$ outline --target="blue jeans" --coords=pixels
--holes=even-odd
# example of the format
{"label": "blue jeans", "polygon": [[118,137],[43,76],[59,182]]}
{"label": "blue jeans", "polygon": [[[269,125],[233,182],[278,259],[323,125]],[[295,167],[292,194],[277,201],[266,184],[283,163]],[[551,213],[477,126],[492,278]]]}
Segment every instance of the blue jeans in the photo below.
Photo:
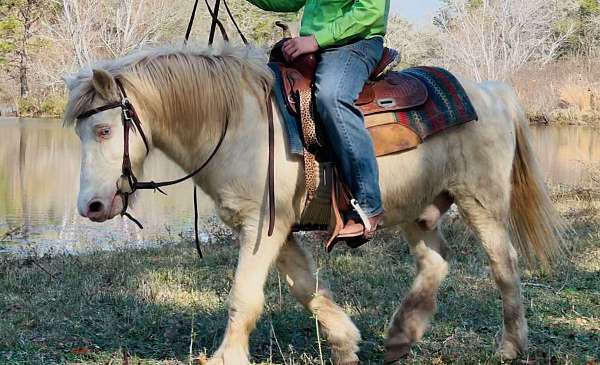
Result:
{"label": "blue jeans", "polygon": [[371,138],[364,125],[364,117],[358,108],[354,106],[354,102],[383,54],[383,39],[377,38],[359,40],[350,44],[328,48],[321,51],[315,77],[315,104],[331,148],[335,156],[338,169],[349,188],[354,198],[369,217],[383,213],[379,183],[378,168]]}

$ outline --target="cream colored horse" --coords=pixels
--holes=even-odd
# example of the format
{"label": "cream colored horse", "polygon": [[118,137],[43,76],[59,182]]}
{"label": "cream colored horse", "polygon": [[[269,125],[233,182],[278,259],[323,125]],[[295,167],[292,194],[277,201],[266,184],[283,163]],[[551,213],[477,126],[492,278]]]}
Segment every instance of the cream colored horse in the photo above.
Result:
{"label": "cream colored horse", "polygon": [[[239,233],[240,248],[238,265],[231,293],[228,324],[221,344],[208,364],[248,365],[248,339],[263,308],[264,301],[263,286],[273,263],[286,278],[293,295],[318,318],[332,348],[332,363],[337,364],[356,364],[360,333],[351,320],[334,301],[321,280],[315,294],[316,281],[312,258],[290,234],[290,227],[299,219],[305,198],[302,161],[287,152],[285,133],[281,120],[275,115],[275,147],[276,225],[274,234],[268,238],[267,169],[267,122],[265,100],[272,85],[272,77],[262,60],[247,49],[226,48],[222,50],[161,49],[139,52],[124,58],[99,64],[92,70],[84,70],[67,81],[70,93],[65,121],[75,125],[82,144],[81,186],[78,201],[79,213],[96,221],[111,219],[121,211],[121,200],[115,196],[123,149],[123,129],[118,108],[75,122],[79,113],[119,99],[115,78],[120,79],[139,114],[151,148],[160,149],[186,171],[192,171],[204,161],[216,144],[224,121],[228,118],[230,126],[222,147],[204,170],[194,177],[195,183],[213,199],[222,220]],[[530,150],[527,122],[512,88],[500,82],[462,82],[478,113],[480,120],[456,127],[429,139],[415,150],[379,158],[381,186],[386,213],[384,226],[401,225],[419,268],[412,288],[391,320],[386,341],[386,362],[392,363],[407,353],[411,345],[421,338],[435,309],[437,291],[448,270],[446,242],[435,225],[432,230],[424,230],[415,221],[436,196],[447,192],[453,197],[463,217],[481,240],[489,258],[493,276],[502,295],[504,324],[498,352],[505,358],[515,358],[527,348],[527,327],[522,304],[517,255],[509,235],[509,226],[521,251],[530,259],[535,255],[543,262],[561,252],[561,221],[551,204]],[[145,149],[141,139],[132,132],[130,149],[134,172],[139,175],[145,158]]]}

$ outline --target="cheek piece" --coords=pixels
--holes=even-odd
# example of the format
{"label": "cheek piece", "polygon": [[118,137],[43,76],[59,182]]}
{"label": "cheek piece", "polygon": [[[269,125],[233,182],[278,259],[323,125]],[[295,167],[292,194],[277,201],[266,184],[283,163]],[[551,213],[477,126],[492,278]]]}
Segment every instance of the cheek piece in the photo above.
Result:
{"label": "cheek piece", "polygon": [[[178,179],[168,181],[158,182],[151,181],[145,182],[138,181],[132,170],[129,152],[129,131],[138,132],[144,143],[146,150],[146,156],[149,152],[149,146],[148,141],[141,127],[141,122],[136,112],[134,107],[129,100],[120,79],[115,79],[120,95],[121,100],[106,104],[97,108],[91,109],[78,115],[76,119],[81,120],[104,111],[119,108],[121,109],[121,118],[124,131],[124,148],[123,153],[121,175],[116,183],[117,190],[116,194],[121,197],[123,204],[123,210],[119,213],[133,221],[140,229],[144,229],[141,223],[127,212],[129,201],[129,196],[133,194],[136,190],[151,190],[158,191],[163,194],[168,195],[160,188],[165,186],[174,185],[184,181],[192,177],[198,173],[210,162],[221,146],[227,131],[229,122],[227,119],[224,125],[218,142],[205,162],[195,170],[188,174]],[[195,236],[196,247],[199,255],[202,257],[198,235],[198,221],[197,198],[196,186],[194,189]]]}

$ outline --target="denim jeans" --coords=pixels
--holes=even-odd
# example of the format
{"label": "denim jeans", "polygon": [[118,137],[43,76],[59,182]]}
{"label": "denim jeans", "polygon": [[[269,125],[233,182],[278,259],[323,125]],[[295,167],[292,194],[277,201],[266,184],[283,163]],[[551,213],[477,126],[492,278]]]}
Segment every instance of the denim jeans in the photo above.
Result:
{"label": "denim jeans", "polygon": [[354,106],[354,102],[383,54],[383,38],[377,38],[359,40],[349,44],[327,48],[319,52],[319,62],[315,77],[315,100],[316,110],[323,124],[325,133],[335,157],[338,169],[354,197],[369,218],[383,212],[379,183],[378,168],[371,138],[364,125],[364,117],[358,108]]}

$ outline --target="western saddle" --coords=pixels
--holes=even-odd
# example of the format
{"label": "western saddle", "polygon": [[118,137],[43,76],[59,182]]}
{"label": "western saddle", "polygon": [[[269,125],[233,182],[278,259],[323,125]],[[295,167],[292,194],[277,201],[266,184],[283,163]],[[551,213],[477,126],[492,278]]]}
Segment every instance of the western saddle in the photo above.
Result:
{"label": "western saddle", "polygon": [[[389,72],[399,61],[400,55],[395,49],[385,48],[381,59],[368,80],[355,103],[365,117],[365,124],[372,137],[376,155],[381,156],[413,148],[421,143],[421,138],[413,131],[398,123],[393,112],[421,106],[428,100],[428,92],[426,86],[418,79],[409,75],[397,72]],[[322,150],[325,145],[319,136],[313,104],[314,79],[319,57],[314,53],[302,55],[289,64],[283,56],[282,47],[288,38],[284,38],[275,45],[271,51],[269,62],[277,64],[281,74],[286,105],[290,111],[300,121],[304,147],[304,170],[308,196],[307,205],[314,197],[317,190],[318,165],[315,153]],[[349,193],[341,182],[333,188],[331,201],[332,207],[330,230],[332,235],[327,244],[328,251],[333,247],[337,233],[343,226],[342,212],[349,210]]]}

